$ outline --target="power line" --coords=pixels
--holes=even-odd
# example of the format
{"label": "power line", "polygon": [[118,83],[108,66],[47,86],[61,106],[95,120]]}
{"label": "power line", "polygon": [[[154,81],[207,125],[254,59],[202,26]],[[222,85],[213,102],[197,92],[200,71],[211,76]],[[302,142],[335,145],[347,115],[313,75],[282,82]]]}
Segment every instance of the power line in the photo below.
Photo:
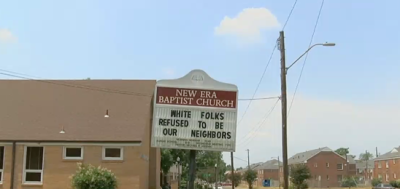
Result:
{"label": "power line", "polygon": [[[257,92],[263,79],[265,75],[266,71],[270,64],[277,46],[276,42],[275,45],[272,50],[271,54],[267,63],[267,64],[264,69],[260,79],[253,94],[251,99],[254,99]],[[283,30],[284,30],[288,23],[290,19],[294,9],[295,9],[298,0],[295,0],[294,4],[293,4],[288,16],[282,29]],[[252,102],[253,101],[250,101],[240,119],[238,123],[239,126],[240,124],[247,113],[248,110]]]}
{"label": "power line", "polygon": [[249,162],[246,160],[242,159],[235,156],[233,156],[234,158],[245,162]]}
{"label": "power line", "polygon": [[57,82],[50,80],[42,80],[34,79],[22,76],[19,76],[12,74],[0,72],[1,75],[4,75],[17,78],[30,80],[33,81],[39,82],[56,85],[67,87],[75,88],[101,92],[112,93],[127,95],[138,96],[143,96],[152,97],[152,95],[148,95],[141,93],[137,93],[126,91],[117,90],[105,88],[91,86],[85,85],[80,84],[82,85],[73,84],[68,82],[58,81]]}
{"label": "power line", "polygon": [[276,99],[281,97],[279,96],[276,96],[272,97],[265,97],[259,98],[245,99],[240,99],[238,100],[244,101],[248,101],[261,100]]}
{"label": "power line", "polygon": [[[274,104],[272,108],[267,113],[264,117],[265,118],[256,125],[258,125],[254,131],[252,132],[257,132],[262,126],[270,116],[276,107],[278,103],[280,100],[279,98]],[[245,140],[241,142],[238,146],[244,146],[250,143],[254,137],[251,137],[251,136],[250,132],[249,134],[245,136],[247,137],[241,138]]]}
{"label": "power line", "polygon": [[284,30],[292,14],[295,7],[296,7],[297,3],[298,0],[295,0],[294,4],[293,4],[288,16],[286,21],[282,29],[283,30]]}
{"label": "power line", "polygon": [[[296,85],[294,94],[289,107],[288,114],[288,115],[290,114],[293,103],[298,89],[302,76],[304,69],[305,66],[307,61],[308,55],[308,51],[307,54],[305,56],[304,60],[300,73],[298,80]],[[311,47],[314,37],[319,21],[320,17],[324,4],[324,1],[326,0],[322,0],[317,17],[316,22],[314,26],[313,32],[311,36],[310,42],[309,43],[309,47]]]}
{"label": "power line", "polygon": [[[23,79],[50,84],[74,88],[83,89],[101,92],[114,93],[126,95],[141,96],[146,96],[150,97],[153,95],[149,95],[138,93],[136,93],[128,91],[124,91],[107,88],[97,87],[89,85],[79,84],[57,80],[57,81],[45,79],[38,77],[30,75],[2,69],[0,69],[0,75],[4,75],[16,78]],[[275,99],[280,97],[260,97],[262,98],[257,98],[237,99],[240,101],[245,101],[262,100]],[[9,73],[4,73],[4,72],[8,72]],[[38,79],[33,79],[36,78]]]}

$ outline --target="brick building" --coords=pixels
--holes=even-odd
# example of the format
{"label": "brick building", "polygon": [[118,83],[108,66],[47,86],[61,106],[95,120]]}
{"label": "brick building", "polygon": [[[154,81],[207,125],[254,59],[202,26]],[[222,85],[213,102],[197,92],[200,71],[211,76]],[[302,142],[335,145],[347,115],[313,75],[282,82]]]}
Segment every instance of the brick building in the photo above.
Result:
{"label": "brick building", "polygon": [[257,186],[263,186],[263,184],[264,180],[268,179],[272,181],[272,185],[275,186],[279,186],[279,166],[283,163],[276,160],[275,159],[266,162],[256,168],[257,173]]}
{"label": "brick building", "polygon": [[397,147],[386,153],[382,155],[381,155],[374,159],[374,177],[377,178],[381,178],[384,183],[388,183],[393,180],[398,180],[400,175],[400,147]]}
{"label": "brick building", "polygon": [[30,188],[53,189],[71,189],[70,177],[76,170],[78,162],[106,167],[115,173],[118,179],[119,189],[160,189],[160,150],[150,147],[151,127],[151,102],[156,81],[112,80],[43,81],[10,80],[0,80],[1,99],[0,117],[1,121],[0,131],[0,189],[25,189]]}
{"label": "brick building", "polygon": [[289,167],[298,164],[306,164],[310,170],[312,178],[308,180],[309,187],[338,187],[341,185],[341,181],[347,176],[355,174],[355,164],[350,164],[351,159],[349,157],[346,161],[346,158],[336,153],[328,147],[321,148],[304,152],[298,153],[291,157],[288,161]]}

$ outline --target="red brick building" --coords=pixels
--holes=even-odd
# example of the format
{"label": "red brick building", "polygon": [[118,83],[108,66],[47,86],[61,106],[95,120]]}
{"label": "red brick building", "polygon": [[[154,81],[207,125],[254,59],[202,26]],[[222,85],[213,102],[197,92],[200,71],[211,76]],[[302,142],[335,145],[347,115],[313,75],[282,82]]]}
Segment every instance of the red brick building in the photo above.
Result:
{"label": "red brick building", "polygon": [[386,153],[374,159],[374,177],[377,178],[381,178],[384,183],[388,183],[393,180],[398,180],[400,176],[400,147],[397,147]]}
{"label": "red brick building", "polygon": [[279,186],[279,166],[283,163],[276,160],[275,159],[266,162],[256,168],[257,173],[257,186],[263,186],[263,184],[264,180],[268,179],[272,181],[272,186]]}
{"label": "red brick building", "polygon": [[71,183],[70,176],[76,172],[78,162],[100,166],[110,169],[117,176],[119,189],[160,189],[160,154],[159,149],[150,147],[152,108],[152,99],[156,81],[121,80],[32,81],[20,80],[0,80],[0,101],[1,105],[0,112],[1,118],[0,131],[0,189],[7,189],[71,189]]}
{"label": "red brick building", "polygon": [[355,163],[348,163],[352,160],[350,158],[346,158],[336,153],[328,147],[321,148],[295,154],[288,161],[289,167],[298,164],[306,164],[310,170],[312,178],[308,180],[309,187],[339,187],[344,177],[351,175],[355,175]]}

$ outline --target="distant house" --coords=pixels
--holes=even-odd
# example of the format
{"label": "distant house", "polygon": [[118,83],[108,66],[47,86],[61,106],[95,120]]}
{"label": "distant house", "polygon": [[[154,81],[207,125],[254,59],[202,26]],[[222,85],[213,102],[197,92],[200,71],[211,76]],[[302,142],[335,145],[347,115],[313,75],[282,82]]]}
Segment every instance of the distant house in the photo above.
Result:
{"label": "distant house", "polygon": [[289,167],[298,164],[306,164],[310,170],[312,177],[308,182],[310,187],[338,187],[341,185],[341,181],[347,176],[352,175],[352,173],[348,160],[351,161],[351,159],[346,160],[346,158],[336,153],[328,147],[320,148],[304,152],[298,153],[292,156],[288,161]]}
{"label": "distant house", "polygon": [[269,179],[273,181],[272,185],[277,186],[279,186],[279,166],[283,163],[276,160],[275,159],[266,162],[256,168],[257,174],[257,186],[262,186],[264,181],[264,180]]}
{"label": "distant house", "polygon": [[363,182],[365,181],[366,183],[371,181],[373,179],[374,167],[374,160],[370,160],[366,161],[357,161],[356,164],[356,176],[360,177],[359,178],[359,181]]}
{"label": "distant house", "polygon": [[390,151],[382,155],[381,155],[374,159],[374,177],[377,178],[381,178],[383,182],[387,183],[393,180],[398,180],[400,175],[400,146],[395,148],[394,148]]}

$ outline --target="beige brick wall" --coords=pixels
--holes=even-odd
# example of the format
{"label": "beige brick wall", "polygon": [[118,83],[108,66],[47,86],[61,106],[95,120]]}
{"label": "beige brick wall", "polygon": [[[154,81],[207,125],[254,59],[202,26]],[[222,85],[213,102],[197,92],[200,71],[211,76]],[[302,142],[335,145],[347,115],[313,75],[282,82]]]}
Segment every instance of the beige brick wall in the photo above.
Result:
{"label": "beige brick wall", "polygon": [[[149,165],[149,161],[142,158],[143,150],[142,152],[143,146],[134,146],[124,147],[124,161],[106,161],[102,160],[102,146],[84,146],[84,156],[83,163],[87,163],[96,166],[100,165],[113,171],[116,175],[118,179],[119,189],[143,189],[148,187],[149,180],[154,180],[158,178],[149,178],[149,167],[155,167]],[[16,150],[15,176],[14,181],[14,189],[33,189],[37,188],[44,189],[71,189],[71,182],[69,178],[76,170],[78,161],[76,160],[63,160],[63,146],[45,146],[43,186],[22,185],[22,181],[24,146],[22,145],[17,145]],[[12,146],[8,144],[5,148],[5,162],[3,183],[0,187],[0,189],[9,189],[10,187],[12,152]],[[147,153],[151,152],[147,149]]]}

